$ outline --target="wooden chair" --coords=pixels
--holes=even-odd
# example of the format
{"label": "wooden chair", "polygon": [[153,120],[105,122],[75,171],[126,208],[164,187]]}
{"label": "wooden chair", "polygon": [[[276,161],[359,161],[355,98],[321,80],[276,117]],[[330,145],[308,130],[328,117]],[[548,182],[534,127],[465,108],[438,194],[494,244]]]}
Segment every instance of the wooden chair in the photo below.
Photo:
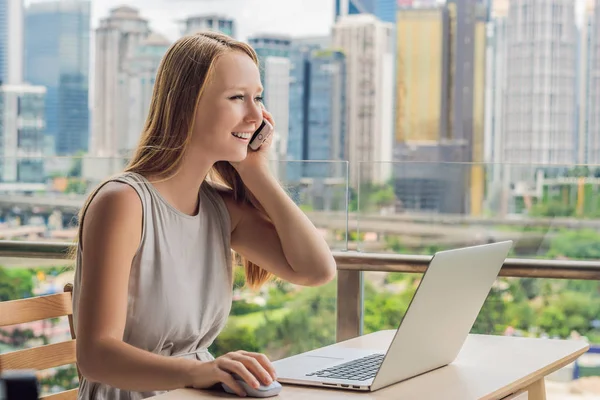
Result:
{"label": "wooden chair", "polygon": [[[41,370],[76,363],[76,351],[72,315],[72,284],[67,284],[63,293],[4,302],[0,302],[0,327],[64,316],[68,315],[72,339],[68,341],[0,354],[0,364],[4,370],[30,369]],[[45,400],[76,400],[78,388],[41,397]]]}

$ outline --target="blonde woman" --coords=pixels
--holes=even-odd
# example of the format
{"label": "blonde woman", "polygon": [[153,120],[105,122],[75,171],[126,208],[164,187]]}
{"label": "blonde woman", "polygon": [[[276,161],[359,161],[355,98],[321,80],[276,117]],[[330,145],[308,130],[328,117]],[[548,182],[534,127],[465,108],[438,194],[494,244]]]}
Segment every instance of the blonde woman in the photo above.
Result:
{"label": "blonde woman", "polygon": [[299,285],[322,285],[335,276],[335,264],[327,244],[312,224],[281,188],[269,171],[266,154],[270,143],[265,143],[258,151],[248,150],[248,137],[265,119],[274,122],[261,103],[262,91],[257,56],[251,47],[222,34],[205,32],[181,38],[168,49],[158,70],[149,112],[139,144],[125,171],[102,184],[91,195],[81,211],[74,290],[74,319],[77,338],[77,361],[82,376],[79,399],[141,399],[181,387],[207,388],[223,382],[242,397],[244,391],[231,375],[237,374],[252,387],[269,384],[277,377],[272,365],[265,355],[240,350],[215,358],[206,350],[226,323],[232,300],[232,249],[244,259],[247,283],[255,289],[274,276]]}

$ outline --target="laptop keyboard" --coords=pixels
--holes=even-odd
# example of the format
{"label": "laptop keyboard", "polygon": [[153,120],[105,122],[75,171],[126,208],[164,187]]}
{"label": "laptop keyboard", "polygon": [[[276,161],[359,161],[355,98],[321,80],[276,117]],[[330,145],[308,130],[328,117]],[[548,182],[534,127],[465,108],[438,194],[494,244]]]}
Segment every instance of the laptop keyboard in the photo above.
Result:
{"label": "laptop keyboard", "polygon": [[307,376],[314,376],[324,378],[362,381],[374,378],[384,358],[384,354],[375,354],[357,359],[332,367],[311,373],[305,375]]}

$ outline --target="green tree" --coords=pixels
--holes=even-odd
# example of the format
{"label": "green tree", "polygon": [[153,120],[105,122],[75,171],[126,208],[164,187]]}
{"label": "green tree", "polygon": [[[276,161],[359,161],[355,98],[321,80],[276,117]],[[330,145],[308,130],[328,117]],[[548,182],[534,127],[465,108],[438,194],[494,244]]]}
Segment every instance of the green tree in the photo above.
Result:
{"label": "green tree", "polygon": [[273,359],[277,359],[327,345],[335,342],[336,316],[336,286],[335,281],[324,286],[305,288],[299,291],[291,302],[287,304],[291,311],[280,321],[273,323],[268,322],[257,328],[255,333],[259,340],[260,347]]}
{"label": "green tree", "polygon": [[74,178],[70,178],[68,181],[67,186],[65,190],[65,193],[71,193],[78,194],[82,195],[86,193],[87,189],[87,183],[83,180]]}
{"label": "green tree", "polygon": [[75,154],[75,155],[71,161],[71,166],[68,173],[68,177],[72,178],[76,178],[81,177],[82,173],[82,160],[84,155],[84,151],[80,151]]}
{"label": "green tree", "polygon": [[369,281],[365,282],[364,330],[365,333],[375,332],[384,329],[396,329],[404,316],[411,300],[414,295],[416,288],[416,284],[408,285],[407,289],[399,293],[394,293],[387,291],[382,291],[375,288]]}
{"label": "green tree", "polygon": [[559,233],[552,239],[550,248],[546,256],[552,259],[563,257],[574,259],[590,259],[595,260],[600,259],[600,234],[593,230],[588,229],[584,230],[571,230]]}
{"label": "green tree", "polygon": [[534,217],[571,217],[575,215],[575,207],[569,204],[565,204],[559,200],[554,199],[546,202],[540,202],[532,206],[528,214]]}
{"label": "green tree", "polygon": [[55,371],[54,375],[42,378],[39,382],[43,392],[48,393],[52,391],[60,391],[69,390],[78,387],[79,384],[78,379],[78,374],[75,365],[69,365],[69,366],[58,368]]}
{"label": "green tree", "polygon": [[500,286],[493,286],[486,299],[482,308],[479,313],[473,326],[471,332],[483,334],[495,334],[502,333],[507,326],[507,306],[503,298],[506,290]]}
{"label": "green tree", "polygon": [[10,270],[0,267],[0,301],[7,301],[30,297],[32,296],[33,284],[32,278],[34,273],[32,270],[26,269],[10,269]]}

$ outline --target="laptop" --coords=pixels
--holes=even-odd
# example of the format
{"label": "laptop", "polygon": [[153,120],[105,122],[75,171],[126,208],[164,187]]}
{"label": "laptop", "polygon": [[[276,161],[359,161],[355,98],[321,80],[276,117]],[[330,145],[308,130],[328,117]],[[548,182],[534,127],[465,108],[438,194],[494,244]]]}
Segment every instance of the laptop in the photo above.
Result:
{"label": "laptop", "polygon": [[362,349],[342,348],[333,345],[314,350],[273,362],[279,382],[360,391],[373,391],[447,365],[454,361],[465,341],[513,244],[512,240],[437,252],[432,258],[387,351]]}

